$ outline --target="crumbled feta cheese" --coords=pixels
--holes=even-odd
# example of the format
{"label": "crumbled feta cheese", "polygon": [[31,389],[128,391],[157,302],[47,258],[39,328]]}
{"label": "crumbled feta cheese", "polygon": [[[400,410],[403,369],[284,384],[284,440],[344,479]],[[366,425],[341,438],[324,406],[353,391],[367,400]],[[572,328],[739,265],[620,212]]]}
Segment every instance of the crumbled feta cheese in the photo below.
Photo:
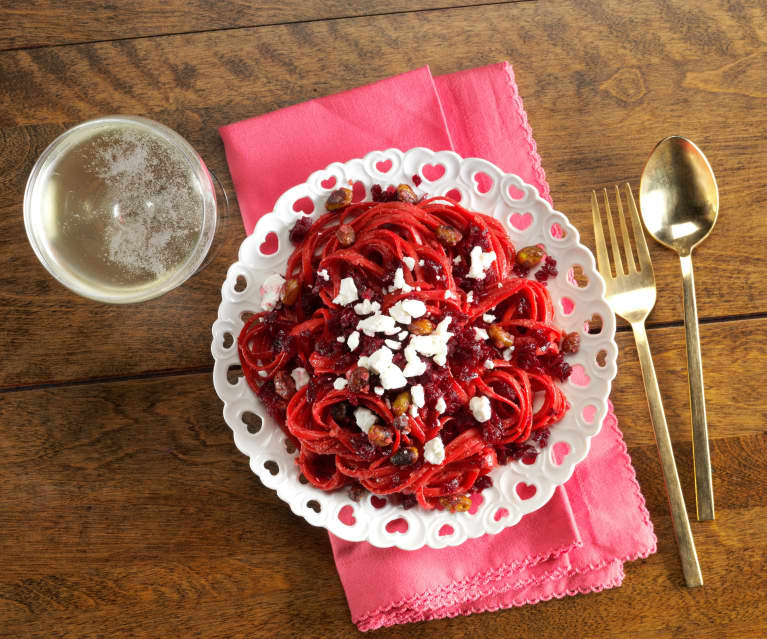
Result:
{"label": "crumbled feta cheese", "polygon": [[398,340],[402,341],[409,335],[409,331],[405,330],[404,330],[400,332],[397,337]]}
{"label": "crumbled feta cheese", "polygon": [[388,335],[392,335],[398,332],[399,330],[395,323],[394,318],[386,315],[373,315],[360,321],[357,325],[357,330],[364,332],[366,335],[371,336],[378,332],[382,332]]}
{"label": "crumbled feta cheese", "polygon": [[470,253],[471,263],[467,277],[475,279],[485,279],[486,275],[486,271],[495,260],[497,255],[492,251],[484,253],[479,245],[472,248]]}
{"label": "crumbled feta cheese", "polygon": [[422,301],[414,299],[405,299],[398,302],[404,311],[408,313],[413,318],[419,318],[426,314],[426,305]]}
{"label": "crumbled feta cheese", "polygon": [[389,314],[393,319],[402,324],[410,324],[412,318],[410,314],[404,309],[403,305],[403,301],[401,300],[392,305],[389,310]]}
{"label": "crumbled feta cheese", "polygon": [[444,299],[447,300],[452,299],[456,299],[456,298],[455,294],[449,289],[444,291]]}
{"label": "crumbled feta cheese", "polygon": [[345,341],[345,337],[343,335],[339,335],[336,339],[337,339],[337,342],[342,343],[346,342]]}
{"label": "crumbled feta cheese", "polygon": [[402,347],[401,343],[395,340],[391,339],[385,339],[384,342],[387,346],[393,350],[398,350]]}
{"label": "crumbled feta cheese", "polygon": [[308,383],[310,378],[308,373],[306,369],[302,367],[296,367],[291,373],[291,377],[293,378],[297,390],[303,387]]}
{"label": "crumbled feta cheese", "polygon": [[481,328],[474,327],[475,335],[475,339],[476,341],[480,341],[489,339],[489,335],[485,329]]}
{"label": "crumbled feta cheese", "polygon": [[425,264],[424,260],[422,259],[420,259],[418,263],[419,265],[419,266],[423,267]]}
{"label": "crumbled feta cheese", "polygon": [[258,373],[259,377],[263,378],[267,378],[268,377],[268,373],[267,372],[263,370],[259,370]]}
{"label": "crumbled feta cheese", "polygon": [[412,271],[414,269],[415,265],[415,259],[411,257],[407,256],[406,256],[402,258],[402,261],[408,269]]}
{"label": "crumbled feta cheese", "polygon": [[420,384],[410,387],[410,393],[413,404],[419,408],[422,408],[425,404],[424,387]]}
{"label": "crumbled feta cheese", "polygon": [[261,300],[260,306],[262,310],[269,311],[273,310],[279,301],[285,281],[281,274],[272,274],[264,281],[260,288]]}
{"label": "crumbled feta cheese", "polygon": [[376,386],[374,389],[374,391],[377,395],[382,396],[384,393],[384,388],[380,386]]}
{"label": "crumbled feta cheese", "polygon": [[469,291],[467,294],[467,298],[466,298],[468,303],[473,303],[473,291]]}
{"label": "crumbled feta cheese", "polygon": [[404,387],[407,383],[407,380],[402,370],[394,364],[390,364],[384,371],[379,374],[381,384],[384,389],[395,389]]}
{"label": "crumbled feta cheese", "polygon": [[387,346],[382,346],[371,354],[368,358],[369,367],[376,373],[380,373],[388,367],[392,363],[393,353]]}
{"label": "crumbled feta cheese", "polygon": [[436,410],[438,414],[443,414],[446,410],[447,406],[445,401],[443,397],[440,397],[437,401],[435,405],[435,410]]}
{"label": "crumbled feta cheese", "polygon": [[420,359],[414,346],[410,345],[405,348],[404,352],[407,364],[403,370],[404,377],[416,377],[423,374],[426,370],[426,363]]}
{"label": "crumbled feta cheese", "polygon": [[360,340],[360,334],[358,331],[354,331],[347,337],[347,344],[350,350],[353,351],[359,346]]}
{"label": "crumbled feta cheese", "polygon": [[318,271],[318,275],[324,279],[325,281],[329,281],[330,277],[328,272],[326,269],[322,269]]}
{"label": "crumbled feta cheese", "polygon": [[341,279],[338,295],[332,300],[334,304],[338,304],[345,306],[357,300],[358,298],[358,292],[354,280],[350,277]]}
{"label": "crumbled feta cheese", "polygon": [[496,321],[496,316],[492,314],[488,313],[486,313],[482,315],[483,322],[484,321],[491,324]]}
{"label": "crumbled feta cheese", "polygon": [[359,406],[354,412],[355,420],[358,426],[363,432],[367,433],[370,429],[378,420],[377,415],[367,408],[363,406]]}
{"label": "crumbled feta cheese", "polygon": [[470,399],[469,406],[475,420],[479,422],[485,422],[489,420],[491,416],[491,406],[489,398],[485,396],[475,396]]}
{"label": "crumbled feta cheese", "polygon": [[[434,332],[428,335],[418,335],[411,337],[410,344],[419,354],[432,357],[434,362],[440,366],[444,366],[446,362],[449,339],[453,336],[453,333],[447,331],[452,319],[449,315],[438,324]],[[407,358],[407,348],[405,353]]]}
{"label": "crumbled feta cheese", "polygon": [[484,362],[484,367],[491,370],[494,369],[495,366],[493,361],[489,359]]}
{"label": "crumbled feta cheese", "polygon": [[460,264],[462,260],[462,256],[458,255],[454,258],[453,259],[453,264],[456,265]]}
{"label": "crumbled feta cheese", "polygon": [[399,289],[406,293],[412,291],[413,287],[408,284],[407,283],[404,278],[404,273],[402,268],[398,267],[395,273],[394,279],[392,287],[395,290]]}
{"label": "crumbled feta cheese", "polygon": [[341,377],[339,377],[334,380],[333,385],[334,389],[338,390],[342,390],[347,387],[348,382],[345,378]]}
{"label": "crumbled feta cheese", "polygon": [[412,417],[418,417],[418,408],[415,404],[411,404],[410,409],[409,407],[409,412]]}
{"label": "crumbled feta cheese", "polygon": [[443,442],[438,435],[425,443],[424,448],[424,458],[428,463],[436,465],[441,464],[445,458],[445,451]]}
{"label": "crumbled feta cheese", "polygon": [[368,299],[364,299],[353,307],[356,314],[361,315],[368,315],[372,313],[376,313],[380,311],[381,307],[380,303],[375,301],[372,302]]}
{"label": "crumbled feta cheese", "polygon": [[502,354],[503,358],[507,361],[511,361],[513,350],[514,352],[514,347],[512,346],[507,348],[502,352]]}

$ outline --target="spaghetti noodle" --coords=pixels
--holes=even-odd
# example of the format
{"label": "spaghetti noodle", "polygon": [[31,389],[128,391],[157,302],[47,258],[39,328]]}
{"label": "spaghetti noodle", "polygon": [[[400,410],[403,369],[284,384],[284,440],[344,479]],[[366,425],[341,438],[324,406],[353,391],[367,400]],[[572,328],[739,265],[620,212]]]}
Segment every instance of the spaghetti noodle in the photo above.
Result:
{"label": "spaghetti noodle", "polygon": [[[498,464],[538,450],[531,442],[545,443],[548,427],[563,418],[569,404],[555,381],[564,381],[571,371],[563,356],[577,349],[577,336],[567,336],[552,323],[553,306],[544,281],[525,278],[534,246],[521,259],[498,220],[467,210],[446,197],[417,200],[409,188],[378,190],[374,194],[386,201],[353,203],[337,192],[330,198],[341,205],[313,221],[300,219],[290,236],[297,246],[289,258],[277,305],[251,317],[238,338],[240,361],[249,385],[300,450],[296,460],[308,482],[324,490],[361,486],[376,495],[399,495],[403,504],[464,510],[468,507],[467,495],[492,484],[487,474]],[[544,266],[552,271],[554,262],[549,256]]]}

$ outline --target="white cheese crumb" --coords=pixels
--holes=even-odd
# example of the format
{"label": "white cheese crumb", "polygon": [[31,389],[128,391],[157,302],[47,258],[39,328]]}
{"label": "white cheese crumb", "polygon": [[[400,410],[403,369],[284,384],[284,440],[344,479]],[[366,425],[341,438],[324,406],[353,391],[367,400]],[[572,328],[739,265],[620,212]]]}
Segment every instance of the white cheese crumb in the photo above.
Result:
{"label": "white cheese crumb", "polygon": [[467,294],[467,298],[466,298],[468,303],[473,303],[473,291],[469,291]]}
{"label": "white cheese crumb", "polygon": [[387,346],[382,346],[368,357],[368,362],[371,369],[380,374],[384,370],[392,363],[393,353]]}
{"label": "white cheese crumb", "polygon": [[359,346],[360,340],[360,334],[358,331],[354,331],[347,337],[347,344],[350,350],[353,351]]}
{"label": "white cheese crumb", "polygon": [[402,344],[399,342],[395,340],[391,339],[385,339],[384,342],[387,346],[393,350],[398,350],[401,348]]}
{"label": "white cheese crumb", "polygon": [[380,311],[381,307],[380,303],[375,301],[372,302],[368,299],[364,299],[353,307],[356,314],[361,315],[368,315],[372,313],[376,313]]}
{"label": "white cheese crumb", "polygon": [[491,370],[494,369],[495,366],[493,361],[489,359],[484,362],[484,367]]}
{"label": "white cheese crumb", "polygon": [[268,377],[268,373],[266,371],[262,370],[261,369],[258,373],[259,377],[263,378],[267,378]]}
{"label": "white cheese crumb", "polygon": [[338,390],[342,390],[347,387],[348,382],[345,378],[341,377],[339,377],[335,379],[333,383],[334,389]]}
{"label": "white cheese crumb", "polygon": [[481,246],[474,246],[470,253],[471,263],[467,277],[475,279],[485,279],[486,275],[486,271],[495,260],[497,255],[492,251],[484,253],[483,254]]}
{"label": "white cheese crumb", "polygon": [[406,293],[412,291],[413,287],[408,284],[407,283],[404,278],[404,273],[402,268],[398,267],[395,273],[394,279],[393,283],[392,288],[401,290]]}
{"label": "white cheese crumb", "polygon": [[445,452],[444,445],[440,437],[436,436],[424,444],[424,458],[428,463],[436,465],[441,464],[445,458]]}
{"label": "white cheese crumb", "polygon": [[426,305],[422,301],[413,299],[406,299],[399,302],[402,306],[402,309],[406,312],[413,318],[419,318],[426,314]]}
{"label": "white cheese crumb", "polygon": [[328,272],[326,269],[322,269],[318,271],[318,275],[324,279],[325,281],[329,281],[330,277]]}
{"label": "white cheese crumb", "polygon": [[415,265],[415,259],[409,256],[402,257],[402,261],[408,269],[412,271],[414,269]]}
{"label": "white cheese crumb", "polygon": [[419,266],[423,267],[425,264],[424,260],[422,259],[420,259],[418,263],[419,265]]}
{"label": "white cheese crumb", "polygon": [[496,321],[496,316],[492,314],[488,313],[486,313],[482,315],[483,322],[484,321],[491,324]]}
{"label": "white cheese crumb", "polygon": [[363,432],[368,433],[369,429],[378,421],[377,415],[365,407],[361,406],[354,411],[355,420],[358,426]]}
{"label": "white cheese crumb", "polygon": [[410,324],[411,320],[411,315],[404,309],[403,304],[403,300],[401,300],[392,305],[389,310],[389,314],[393,319],[402,324]]}
{"label": "white cheese crumb", "polygon": [[404,387],[407,383],[407,380],[402,370],[394,364],[390,364],[384,371],[379,374],[381,384],[384,389],[395,389]]}
{"label": "white cheese crumb", "polygon": [[[446,362],[448,348],[447,344],[453,333],[446,331],[452,320],[451,316],[447,316],[438,324],[434,332],[428,335],[421,335],[413,336],[410,341],[410,344],[419,354],[432,357],[434,362],[440,366],[445,366]],[[407,359],[407,348],[405,354]]]}
{"label": "white cheese crumb", "polygon": [[507,348],[502,352],[502,354],[503,358],[507,361],[511,361],[513,350],[514,352],[514,347],[512,346]]}
{"label": "white cheese crumb", "polygon": [[437,401],[435,405],[435,409],[439,414],[443,414],[446,410],[447,406],[445,401],[443,397],[440,397]]}
{"label": "white cheese crumb", "polygon": [[358,292],[354,280],[350,277],[341,279],[338,295],[332,300],[334,304],[338,304],[345,306],[357,300],[358,298]]}
{"label": "white cheese crumb", "polygon": [[403,341],[409,334],[410,333],[406,330],[402,330],[397,336],[398,340]]}
{"label": "white cheese crumb", "polygon": [[416,377],[423,374],[426,369],[426,363],[420,359],[414,346],[410,345],[405,348],[404,352],[407,364],[403,370],[404,377]]}
{"label": "white cheese crumb", "polygon": [[337,339],[337,342],[342,343],[346,342],[345,341],[345,337],[343,335],[339,335],[336,339]]}
{"label": "white cheese crumb", "polygon": [[269,311],[273,310],[279,301],[285,281],[281,274],[271,274],[263,283],[260,288],[261,300],[260,306],[262,310]]}
{"label": "white cheese crumb", "polygon": [[489,339],[489,335],[485,329],[481,328],[474,327],[475,335],[475,339],[476,341],[480,341]]}
{"label": "white cheese crumb", "polygon": [[469,406],[475,420],[479,422],[485,422],[489,420],[491,416],[491,406],[489,398],[485,396],[475,396],[470,399]]}
{"label": "white cheese crumb", "polygon": [[306,369],[302,367],[296,367],[291,373],[291,377],[293,378],[297,390],[303,387],[308,383],[310,378],[308,373]]}
{"label": "white cheese crumb", "polygon": [[412,417],[418,417],[418,407],[414,404],[412,404],[409,409],[409,412]]}
{"label": "white cheese crumb", "polygon": [[447,289],[449,290],[445,290],[444,295],[444,299],[447,300],[452,299],[456,299],[455,293],[454,295],[451,290]]}
{"label": "white cheese crumb", "polygon": [[376,332],[382,332],[388,335],[396,334],[399,330],[396,326],[394,318],[386,315],[374,315],[360,321],[356,328],[369,336],[374,336]]}
{"label": "white cheese crumb", "polygon": [[424,390],[423,385],[419,384],[411,387],[410,390],[411,397],[413,404],[419,408],[422,408],[425,404]]}
{"label": "white cheese crumb", "polygon": [[384,388],[380,386],[376,386],[374,389],[374,391],[377,395],[382,396],[384,393]]}
{"label": "white cheese crumb", "polygon": [[458,255],[454,258],[453,259],[453,264],[456,265],[460,264],[462,260],[462,256]]}

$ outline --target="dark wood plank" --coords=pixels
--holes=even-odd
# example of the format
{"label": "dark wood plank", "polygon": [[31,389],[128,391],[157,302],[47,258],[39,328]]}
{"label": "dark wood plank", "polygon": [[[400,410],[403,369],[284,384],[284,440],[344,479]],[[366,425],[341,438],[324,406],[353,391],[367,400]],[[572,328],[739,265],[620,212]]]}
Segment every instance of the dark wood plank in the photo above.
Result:
{"label": "dark wood plank", "polygon": [[[649,0],[630,4],[561,1],[542,3],[523,3],[320,22],[65,47],[0,53],[0,184],[0,302],[5,312],[0,348],[7,356],[0,374],[0,387],[154,371],[169,371],[209,365],[208,332],[218,304],[220,283],[241,238],[239,224],[214,264],[179,290],[159,300],[129,308],[108,308],[80,299],[60,287],[41,269],[28,245],[21,220],[21,200],[26,176],[38,154],[57,132],[76,121],[110,112],[136,112],[164,121],[188,138],[229,186],[222,146],[215,131],[218,125],[365,83],[427,63],[439,74],[505,59],[512,59],[558,206],[578,225],[587,244],[592,242],[587,191],[593,186],[630,178],[636,183],[645,156],[657,139],[674,131],[692,135],[709,154],[721,184],[722,217],[714,233],[696,253],[699,312],[703,318],[767,312],[761,251],[767,229],[758,218],[764,202],[767,161],[754,132],[760,130],[767,66],[760,63],[762,36],[754,27],[765,8],[738,9],[732,1],[658,4]],[[652,321],[681,321],[680,276],[674,256],[653,245],[660,298]],[[750,81],[738,84],[734,74],[744,74]]]}
{"label": "dark wood plank", "polygon": [[[488,4],[487,0],[391,0],[383,4],[366,0],[336,0],[310,1],[292,0],[276,3],[256,3],[238,0],[221,3],[209,0],[200,0],[191,3],[180,0],[161,2],[154,0],[140,0],[125,4],[107,4],[90,0],[77,0],[63,3],[52,0],[33,0],[16,6],[0,5],[0,50],[57,45],[247,27],[284,23],[292,23],[368,15],[394,14],[406,11],[427,10],[457,6]],[[507,0],[512,2],[529,0]]]}
{"label": "dark wood plank", "polygon": [[[324,532],[298,518],[251,474],[244,457],[235,449],[207,375],[199,374],[5,393],[0,402],[0,526],[0,637],[96,638],[105,636],[304,637],[356,637]],[[656,637],[672,633],[677,637],[761,636],[766,630],[762,551],[767,541],[767,497],[763,489],[767,462],[767,433],[747,428],[741,436],[733,428],[711,442],[718,510],[716,523],[692,524],[707,585],[693,592],[683,587],[656,453],[639,402],[618,412],[659,539],[659,554],[628,566],[625,585],[617,590],[516,609],[381,631],[376,636],[410,637],[414,631],[425,637],[501,636]],[[690,451],[676,449],[681,476],[693,476]],[[720,414],[718,390],[712,389],[712,424]],[[670,406],[686,400],[669,398]]]}

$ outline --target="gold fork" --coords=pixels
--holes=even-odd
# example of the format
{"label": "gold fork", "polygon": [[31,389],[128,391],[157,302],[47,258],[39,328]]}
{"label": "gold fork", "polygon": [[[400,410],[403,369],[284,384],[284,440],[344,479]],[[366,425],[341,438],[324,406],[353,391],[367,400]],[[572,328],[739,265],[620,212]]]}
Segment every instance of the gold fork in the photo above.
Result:
{"label": "gold fork", "polygon": [[653,268],[631,188],[627,182],[625,188],[637,251],[638,265],[635,261],[624,216],[620,187],[615,186],[619,221],[627,265],[625,271],[611,213],[607,189],[603,189],[606,214],[616,273],[613,277],[601,221],[599,205],[596,192],[592,191],[592,210],[599,271],[605,282],[607,300],[615,312],[631,324],[635,339],[659,455],[670,504],[673,526],[681,560],[685,581],[688,587],[701,586],[703,581],[674,457],[669,433],[645,327],[645,320],[656,303],[656,289]]}

